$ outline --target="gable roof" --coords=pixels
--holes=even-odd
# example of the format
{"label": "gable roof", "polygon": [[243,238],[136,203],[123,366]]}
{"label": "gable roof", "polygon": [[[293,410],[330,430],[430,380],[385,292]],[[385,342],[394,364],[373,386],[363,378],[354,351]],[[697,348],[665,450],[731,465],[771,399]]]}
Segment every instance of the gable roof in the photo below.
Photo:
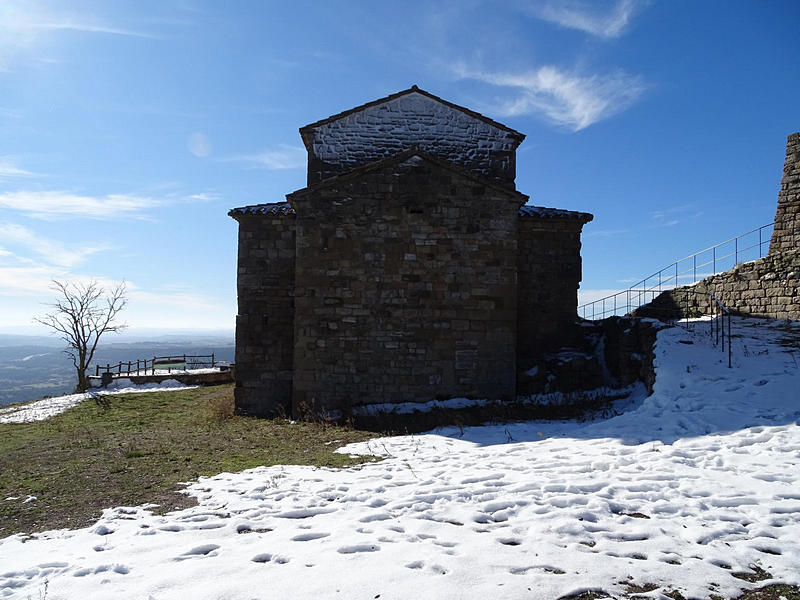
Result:
{"label": "gable roof", "polygon": [[479,113],[450,102],[420,88],[416,85],[387,96],[344,111],[299,128],[306,149],[310,151],[312,142],[310,133],[324,125],[338,120],[371,107],[414,93],[422,95],[453,109],[461,112],[506,132],[516,139],[516,147],[525,139],[525,135],[513,129]]}
{"label": "gable roof", "polygon": [[417,157],[440,168],[451,172],[459,176],[470,180],[478,184],[501,192],[509,196],[516,196],[524,204],[528,200],[529,196],[479,176],[472,172],[450,162],[443,160],[422,151],[415,146],[409,149],[351,170],[343,174],[331,177],[306,187],[287,194],[287,200],[297,196],[303,196],[315,190],[357,179],[367,173],[384,168],[393,164],[399,164],[413,157]]}

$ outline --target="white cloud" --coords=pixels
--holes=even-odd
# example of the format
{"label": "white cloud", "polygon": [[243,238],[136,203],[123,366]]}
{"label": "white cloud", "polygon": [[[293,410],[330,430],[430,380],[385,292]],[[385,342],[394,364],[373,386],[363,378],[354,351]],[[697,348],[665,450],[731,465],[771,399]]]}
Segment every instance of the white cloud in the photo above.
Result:
{"label": "white cloud", "polygon": [[157,206],[158,202],[151,199],[121,194],[113,194],[102,197],[86,196],[63,191],[18,191],[0,194],[0,207],[15,210],[36,218],[81,217],[104,220],[134,218],[146,218],[144,210]]}
{"label": "white cloud", "polygon": [[[122,320],[132,327],[197,329],[206,328],[229,329],[233,327],[235,311],[235,299],[219,300],[205,294],[188,290],[166,289],[144,289],[130,281],[125,281],[129,303],[122,315]],[[52,287],[52,279],[81,283],[93,281],[106,288],[112,288],[118,284],[116,280],[101,276],[93,276],[52,265],[37,264],[8,266],[0,263],[0,293],[3,309],[0,313],[0,330],[10,330],[31,325],[34,317],[48,312],[48,305],[55,297]]]}
{"label": "white cloud", "polygon": [[692,222],[696,221],[703,216],[703,212],[698,210],[691,204],[677,206],[652,212],[651,215],[653,223],[649,228],[668,227],[673,227],[687,220]]}
{"label": "white cloud", "polygon": [[0,180],[5,179],[19,178],[36,176],[37,174],[27,170],[18,167],[13,157],[7,156],[0,156]]}
{"label": "white cloud", "polygon": [[200,132],[195,132],[190,135],[188,142],[188,148],[193,155],[199,157],[206,157],[211,153],[212,149],[211,143],[208,137],[204,134]]}
{"label": "white cloud", "polygon": [[515,91],[514,97],[499,102],[494,111],[505,116],[514,116],[526,114],[540,114],[553,123],[578,131],[620,112],[634,104],[645,90],[645,86],[641,78],[618,71],[603,76],[597,75],[586,76],[562,71],[553,66],[546,66],[520,74],[474,71],[460,65],[454,69],[458,77],[480,81]]}
{"label": "white cloud", "polygon": [[254,168],[263,168],[269,170],[284,170],[302,168],[307,165],[307,155],[306,151],[303,147],[286,145],[280,145],[275,149],[271,149],[257,154],[234,157],[232,161],[248,163]]}
{"label": "white cloud", "polygon": [[219,198],[218,194],[211,192],[203,192],[199,193],[191,194],[188,196],[188,200],[205,202],[209,202],[218,200]]}
{"label": "white cloud", "polygon": [[[49,263],[58,267],[73,267],[85,261],[88,256],[109,248],[106,246],[88,246],[66,245],[56,240],[41,237],[25,227],[15,224],[0,224],[0,238],[8,245],[17,245],[29,249]],[[9,252],[4,252],[0,248],[0,256],[12,254]]]}
{"label": "white cloud", "polygon": [[129,296],[131,300],[163,311],[167,308],[183,311],[188,307],[195,311],[199,310],[204,311],[219,309],[218,303],[213,302],[210,298],[188,291],[171,290],[153,291],[146,291],[138,288],[130,291]]}
{"label": "white cloud", "polygon": [[66,3],[45,3],[32,0],[1,0],[0,5],[0,73],[13,71],[16,64],[29,58],[38,61],[44,58],[37,55],[56,32],[70,32],[143,38],[154,38],[152,34],[124,27],[119,27],[102,21],[91,15],[80,14]]}
{"label": "white cloud", "polygon": [[96,33],[131,37],[152,38],[156,37],[151,34],[133,30],[104,25],[84,20],[74,20],[71,19],[58,22],[43,22],[31,23],[29,26],[35,29],[72,31],[86,33]]}
{"label": "white cloud", "polygon": [[543,3],[539,3],[527,10],[535,17],[567,28],[583,31],[592,35],[608,39],[618,37],[623,34],[637,11],[642,7],[643,3],[639,0],[618,0],[610,7],[598,6],[597,2],[589,2],[578,0],[550,0]]}
{"label": "white cloud", "polygon": [[31,306],[29,298],[42,296],[43,302],[51,295],[50,286],[54,278],[59,278],[68,273],[65,269],[44,265],[5,266],[0,264],[0,296],[8,296],[23,303],[31,308],[31,316],[40,308],[36,305]]}

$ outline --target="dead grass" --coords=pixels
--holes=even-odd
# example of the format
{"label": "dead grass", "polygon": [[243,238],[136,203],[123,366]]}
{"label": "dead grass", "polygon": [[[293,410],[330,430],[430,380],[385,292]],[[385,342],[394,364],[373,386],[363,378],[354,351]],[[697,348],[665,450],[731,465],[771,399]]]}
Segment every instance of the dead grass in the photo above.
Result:
{"label": "dead grass", "polygon": [[[0,424],[0,538],[14,533],[87,526],[100,516],[104,507],[156,503],[164,511],[193,505],[194,500],[176,492],[187,481],[225,471],[237,471],[262,465],[293,464],[339,467],[360,462],[332,451],[340,445],[369,438],[373,434],[323,423],[292,423],[287,420],[266,420],[233,415],[232,384],[191,390],[107,396],[107,407],[89,401],[45,421],[23,424]],[[29,496],[36,496],[36,501],[21,502]],[[9,497],[20,498],[13,501],[4,501]]]}

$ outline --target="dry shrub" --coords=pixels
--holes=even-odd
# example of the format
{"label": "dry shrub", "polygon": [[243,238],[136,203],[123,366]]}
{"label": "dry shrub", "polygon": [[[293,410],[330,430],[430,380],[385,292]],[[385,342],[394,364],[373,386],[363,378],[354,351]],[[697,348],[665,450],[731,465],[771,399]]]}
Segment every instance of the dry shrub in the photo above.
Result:
{"label": "dry shrub", "polygon": [[234,397],[230,394],[215,394],[210,397],[207,402],[209,415],[212,421],[219,422],[232,418],[234,415]]}

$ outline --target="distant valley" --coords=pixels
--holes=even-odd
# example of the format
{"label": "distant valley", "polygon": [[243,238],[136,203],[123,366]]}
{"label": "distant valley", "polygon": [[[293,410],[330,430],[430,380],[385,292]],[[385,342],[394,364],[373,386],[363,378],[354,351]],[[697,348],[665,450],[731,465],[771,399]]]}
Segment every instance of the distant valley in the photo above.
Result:
{"label": "distant valley", "polygon": [[[70,358],[63,352],[64,344],[56,338],[41,336],[0,335],[0,407],[12,403],[71,393],[74,389],[76,380],[75,371]],[[129,336],[124,340],[99,346],[92,367],[96,364],[111,364],[173,354],[214,354],[217,360],[233,362],[235,352],[233,335],[214,334],[151,335],[149,340],[144,337]]]}

